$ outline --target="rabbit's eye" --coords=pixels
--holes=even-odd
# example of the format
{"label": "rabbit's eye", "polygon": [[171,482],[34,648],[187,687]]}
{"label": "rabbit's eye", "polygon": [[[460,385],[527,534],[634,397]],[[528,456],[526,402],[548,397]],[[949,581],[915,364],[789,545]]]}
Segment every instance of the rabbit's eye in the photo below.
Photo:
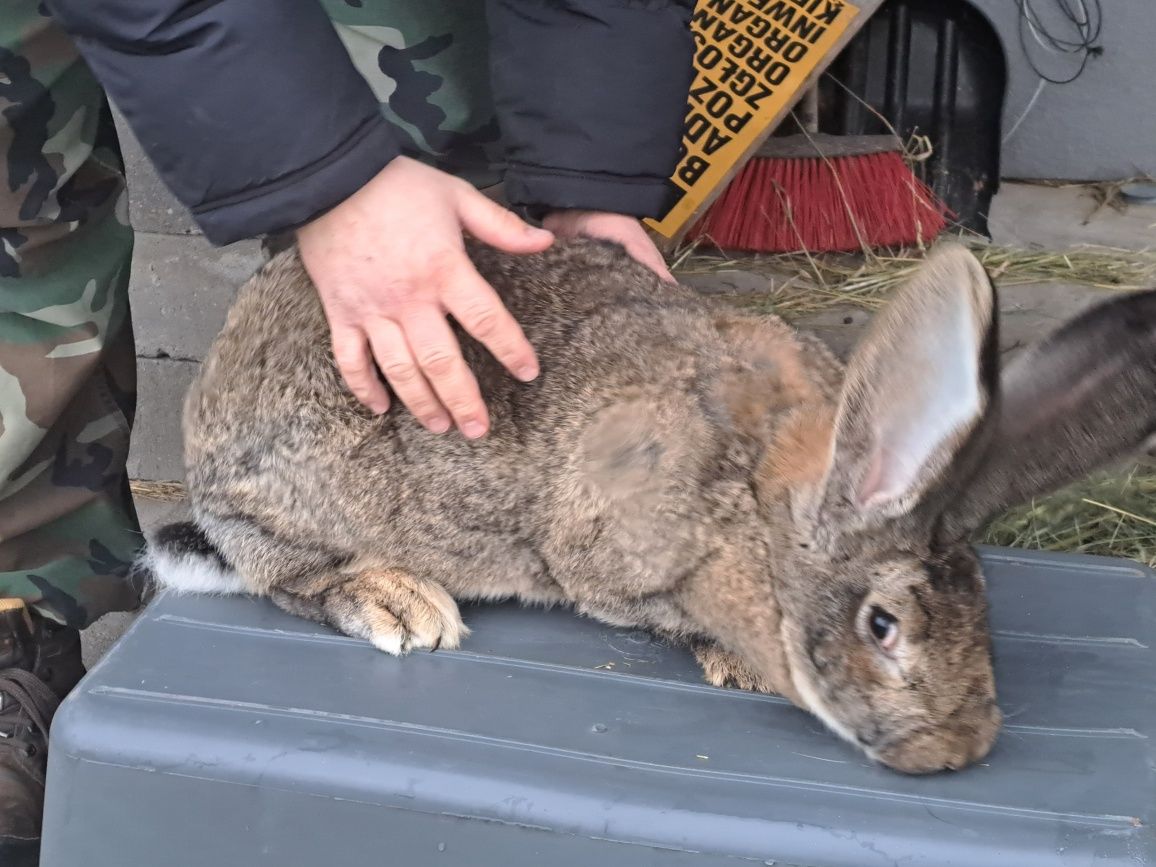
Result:
{"label": "rabbit's eye", "polygon": [[893,616],[883,609],[878,607],[872,607],[869,618],[869,626],[872,634],[883,650],[888,651],[893,650],[899,638],[898,622]]}

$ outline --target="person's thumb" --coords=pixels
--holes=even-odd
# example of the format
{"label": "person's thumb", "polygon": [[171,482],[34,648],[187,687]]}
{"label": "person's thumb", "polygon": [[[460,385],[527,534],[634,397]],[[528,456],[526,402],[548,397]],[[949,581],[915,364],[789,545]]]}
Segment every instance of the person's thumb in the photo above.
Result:
{"label": "person's thumb", "polygon": [[461,195],[458,205],[458,215],[465,230],[482,242],[510,253],[528,253],[539,252],[550,246],[554,239],[552,232],[531,226],[511,211],[497,204],[473,188],[469,188]]}

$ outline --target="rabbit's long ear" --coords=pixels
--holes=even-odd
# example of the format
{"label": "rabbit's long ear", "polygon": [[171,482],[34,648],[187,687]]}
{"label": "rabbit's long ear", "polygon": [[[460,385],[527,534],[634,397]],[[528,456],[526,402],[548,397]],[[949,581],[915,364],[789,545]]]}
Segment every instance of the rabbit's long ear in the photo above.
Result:
{"label": "rabbit's long ear", "polygon": [[979,436],[998,375],[997,307],[994,287],[978,260],[961,244],[943,244],[931,252],[914,278],[876,315],[848,367],[835,423],[835,434],[819,514],[835,533],[869,527],[909,512],[955,467]]}
{"label": "rabbit's long ear", "polygon": [[1001,402],[986,455],[968,481],[960,480],[958,494],[945,514],[944,532],[960,536],[975,529],[994,514],[1065,485],[1094,470],[1135,455],[1156,444],[1156,289],[1127,295],[1092,308],[1019,357],[1004,373],[1001,383]]}

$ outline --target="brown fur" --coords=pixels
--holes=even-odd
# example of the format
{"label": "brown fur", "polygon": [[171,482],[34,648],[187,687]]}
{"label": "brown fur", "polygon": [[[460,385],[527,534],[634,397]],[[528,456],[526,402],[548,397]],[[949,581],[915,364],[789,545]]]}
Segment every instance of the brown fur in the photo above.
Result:
{"label": "brown fur", "polygon": [[[957,359],[934,362],[938,336],[912,340],[911,330],[934,326],[945,312],[975,325],[949,332],[977,354],[995,310],[981,269],[956,248],[933,257],[924,276],[893,304],[852,364],[845,391],[842,367],[820,343],[771,318],[713,314],[688,288],[666,285],[612,244],[582,241],[557,244],[544,254],[516,258],[472,245],[472,259],[522,325],[541,358],[542,374],[533,384],[516,383],[480,346],[463,337],[463,347],[491,408],[492,430],[482,441],[429,434],[402,410],[374,418],[350,397],[334,368],[322,307],[294,249],[279,255],[244,287],[185,405],[186,462],[196,524],[253,592],[270,596],[278,605],[394,651],[423,646],[456,646],[465,633],[452,599],[518,598],[531,603],[565,603],[612,624],[641,626],[694,644],[712,683],[773,690],[821,716],[832,728],[892,767],[915,772],[962,766],[986,753],[998,732],[982,576],[962,536],[941,537],[934,491],[978,439],[992,382],[979,382],[975,407],[946,395],[948,410],[968,414],[966,426],[930,444],[926,465],[912,476],[871,433],[894,428],[921,446],[919,377],[982,376]],[[894,660],[886,657],[868,630],[873,604],[898,617],[903,638]],[[880,507],[859,499],[877,488],[889,495]],[[907,364],[903,355],[932,359],[930,367]],[[903,496],[887,493],[895,477]]]}
{"label": "brown fur", "polygon": [[717,644],[707,642],[695,644],[693,648],[696,658],[702,667],[706,681],[714,686],[734,688],[758,692],[774,693],[775,689],[769,682],[743,659],[724,650]]}

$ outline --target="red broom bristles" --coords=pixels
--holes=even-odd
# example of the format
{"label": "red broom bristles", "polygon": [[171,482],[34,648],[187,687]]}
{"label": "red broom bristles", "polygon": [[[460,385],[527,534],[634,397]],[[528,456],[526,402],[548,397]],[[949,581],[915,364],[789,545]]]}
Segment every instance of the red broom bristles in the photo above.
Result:
{"label": "red broom bristles", "polygon": [[688,234],[689,239],[700,239],[724,249],[756,252],[853,251],[868,247],[894,247],[930,241],[946,227],[949,210],[910,170],[899,152],[887,152],[853,156],[822,158],[754,158],[735,177],[724,192]]}

